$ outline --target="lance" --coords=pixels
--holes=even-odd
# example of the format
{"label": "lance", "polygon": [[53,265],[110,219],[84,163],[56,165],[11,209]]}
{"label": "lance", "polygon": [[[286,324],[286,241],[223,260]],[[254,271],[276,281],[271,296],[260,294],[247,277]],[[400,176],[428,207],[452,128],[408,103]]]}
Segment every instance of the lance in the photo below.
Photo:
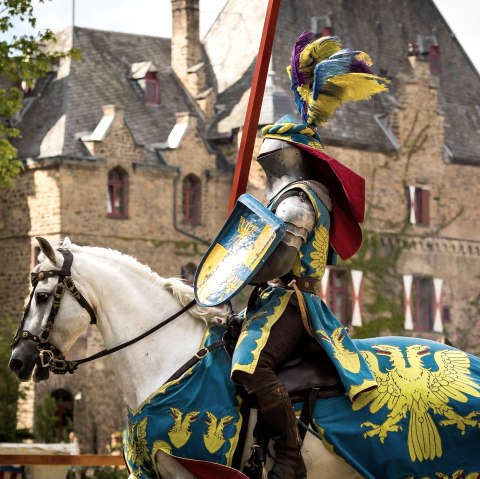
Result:
{"label": "lance", "polygon": [[246,191],[248,179],[260,114],[266,81],[273,44],[280,5],[280,0],[269,0],[266,13],[260,46],[255,66],[250,94],[242,134],[232,186],[230,198],[229,213],[231,212],[238,197]]}

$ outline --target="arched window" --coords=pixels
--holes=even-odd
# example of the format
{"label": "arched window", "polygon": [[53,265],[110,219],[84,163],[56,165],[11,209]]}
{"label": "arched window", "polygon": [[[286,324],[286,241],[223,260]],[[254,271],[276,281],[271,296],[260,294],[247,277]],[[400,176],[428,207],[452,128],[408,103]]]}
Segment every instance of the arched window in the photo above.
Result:
{"label": "arched window", "polygon": [[196,225],[200,223],[201,215],[201,182],[199,178],[192,174],[190,174],[183,179],[182,190],[182,206],[183,218],[182,222],[186,224]]}
{"label": "arched window", "polygon": [[52,392],[51,396],[55,399],[56,405],[57,428],[58,436],[57,436],[60,440],[64,440],[68,438],[68,435],[71,431],[73,427],[73,398],[71,393],[63,389],[57,389]]}
{"label": "arched window", "polygon": [[113,218],[123,219],[127,217],[127,199],[128,179],[128,175],[121,167],[117,167],[109,171],[108,176],[108,188],[107,211],[107,216]]}

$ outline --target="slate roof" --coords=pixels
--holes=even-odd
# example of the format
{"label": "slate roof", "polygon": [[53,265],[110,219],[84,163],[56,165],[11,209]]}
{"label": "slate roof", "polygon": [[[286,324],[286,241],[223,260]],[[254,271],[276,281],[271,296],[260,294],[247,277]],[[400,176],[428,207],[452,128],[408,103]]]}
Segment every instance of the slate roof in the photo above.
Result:
{"label": "slate roof", "polygon": [[[75,27],[64,31],[57,34],[57,48],[79,47],[83,60],[71,62],[70,72],[59,79],[54,73],[37,85],[41,93],[33,102],[23,116],[20,126],[26,141],[20,141],[17,145],[20,158],[37,158],[40,154],[40,144],[50,141],[52,146],[48,151],[49,155],[83,157],[89,154],[78,137],[92,133],[102,117],[102,105],[111,104],[122,105],[125,110],[125,119],[137,145],[147,146],[156,143],[165,142],[176,121],[175,112],[197,112],[195,106],[170,68],[170,53],[171,39],[95,30]],[[160,104],[156,105],[144,104],[142,91],[136,82],[131,79],[131,64],[151,60],[158,69]],[[45,138],[55,124],[64,121],[64,129],[59,128],[51,141]],[[146,160],[152,160],[152,155],[146,148]],[[199,117],[199,128],[204,126]]]}
{"label": "slate roof", "polygon": [[[344,45],[367,51],[373,58],[375,72],[385,71],[393,80],[400,74],[411,74],[411,68],[407,60],[408,42],[417,41],[417,35],[436,35],[440,50],[440,69],[439,88],[441,108],[445,114],[445,143],[452,156],[451,161],[480,164],[480,156],[477,151],[480,141],[480,77],[432,0],[358,0],[354,2],[337,0],[282,0],[270,68],[275,72],[275,85],[283,90],[290,97],[288,78],[285,72],[295,40],[302,31],[309,30],[312,16],[329,15],[335,34],[341,38]],[[241,49],[250,37],[258,37],[263,25],[264,10],[255,0],[229,0],[217,20],[214,28],[209,31],[204,41],[206,50],[214,60],[211,66],[216,75],[219,87],[218,102],[225,106],[225,110],[211,127],[212,135],[229,128],[234,128],[242,125],[244,112],[240,107],[240,102],[246,106],[255,57],[243,53],[237,57],[233,53]],[[395,147],[383,132],[374,116],[385,112],[381,102],[374,101],[349,105],[335,115],[334,120],[325,128],[319,129],[320,136],[327,143],[386,151]],[[270,119],[274,120],[286,113],[293,113],[293,99],[290,104],[290,111],[281,111],[286,106],[267,99],[267,105],[277,104]],[[218,78],[228,72],[228,82],[222,90],[223,81]],[[251,4],[256,4],[257,14],[251,14]],[[232,76],[230,72],[237,72],[237,77]],[[242,27],[248,21],[248,29]]]}

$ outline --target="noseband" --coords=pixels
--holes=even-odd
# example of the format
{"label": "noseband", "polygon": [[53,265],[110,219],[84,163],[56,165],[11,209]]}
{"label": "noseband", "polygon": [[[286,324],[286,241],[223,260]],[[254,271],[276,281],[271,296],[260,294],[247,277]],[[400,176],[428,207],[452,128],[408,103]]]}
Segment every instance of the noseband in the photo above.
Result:
{"label": "noseband", "polygon": [[[65,291],[68,290],[77,301],[89,314],[91,319],[90,324],[96,324],[97,320],[95,313],[93,309],[85,298],[76,287],[71,276],[71,268],[73,261],[73,255],[71,251],[60,247],[58,250],[62,255],[64,259],[61,270],[41,271],[37,273],[31,273],[31,282],[33,287],[29,301],[26,307],[20,325],[15,333],[11,345],[11,349],[23,340],[30,340],[38,344],[39,355],[42,367],[48,367],[54,374],[64,374],[67,372],[73,373],[76,368],[75,362],[65,360],[64,354],[50,342],[50,338],[54,323],[57,316],[61,300]],[[27,315],[29,311],[36,287],[40,281],[56,276],[58,276],[58,282],[54,291],[52,306],[47,321],[38,334],[34,334],[27,330],[23,329]]]}

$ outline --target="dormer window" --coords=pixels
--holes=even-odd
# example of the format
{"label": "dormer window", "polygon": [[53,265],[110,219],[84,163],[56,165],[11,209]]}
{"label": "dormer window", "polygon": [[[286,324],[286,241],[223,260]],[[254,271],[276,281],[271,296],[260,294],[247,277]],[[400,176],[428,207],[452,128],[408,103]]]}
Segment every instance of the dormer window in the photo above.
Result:
{"label": "dormer window", "polygon": [[315,16],[311,17],[311,30],[318,38],[326,36],[333,36],[334,32],[330,15],[322,15],[320,16]]}
{"label": "dormer window", "polygon": [[429,35],[417,35],[418,54],[428,57],[428,59],[430,66],[430,73],[433,75],[440,75],[440,52],[438,40],[435,34],[431,34]]}
{"label": "dormer window", "polygon": [[145,103],[150,104],[158,104],[160,100],[158,81],[158,68],[150,61],[134,63],[131,66],[132,79],[135,80],[142,91]]}
{"label": "dormer window", "polygon": [[440,73],[440,51],[438,45],[432,45],[429,50],[429,54],[430,72],[433,75],[439,75]]}
{"label": "dormer window", "polygon": [[145,77],[145,84],[144,97],[146,103],[155,104],[159,103],[158,86],[157,72],[148,72]]}

